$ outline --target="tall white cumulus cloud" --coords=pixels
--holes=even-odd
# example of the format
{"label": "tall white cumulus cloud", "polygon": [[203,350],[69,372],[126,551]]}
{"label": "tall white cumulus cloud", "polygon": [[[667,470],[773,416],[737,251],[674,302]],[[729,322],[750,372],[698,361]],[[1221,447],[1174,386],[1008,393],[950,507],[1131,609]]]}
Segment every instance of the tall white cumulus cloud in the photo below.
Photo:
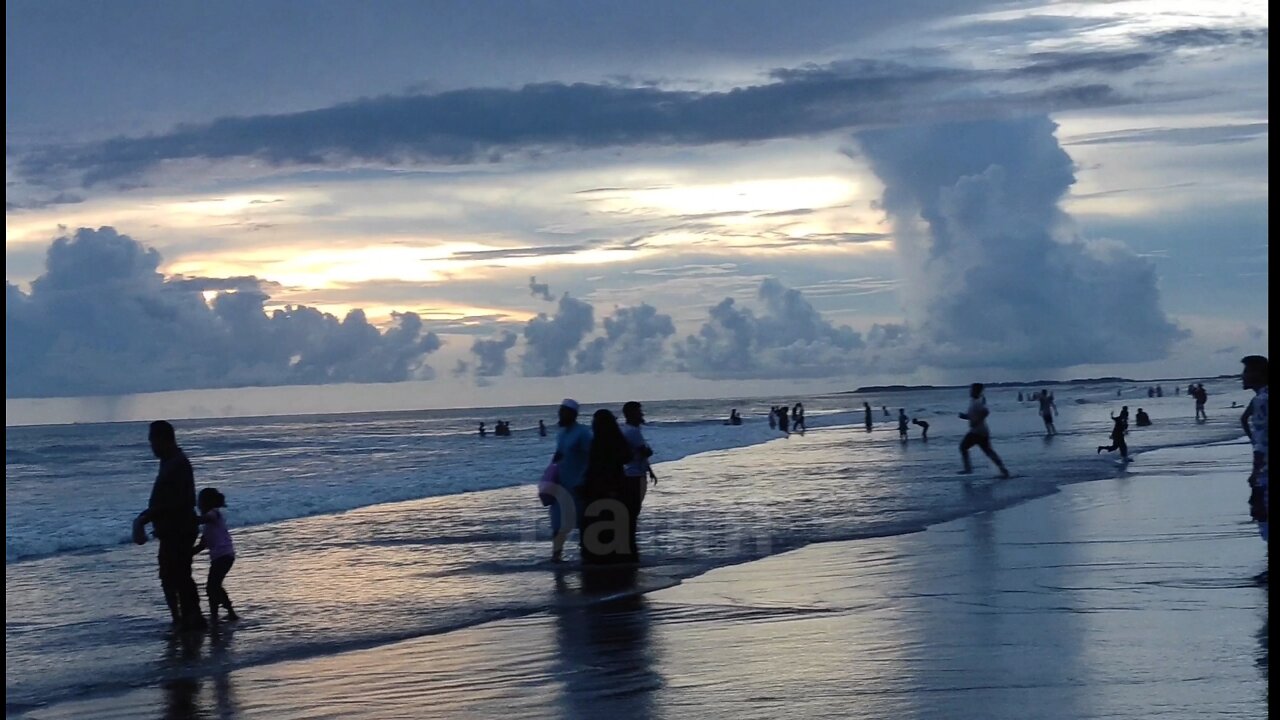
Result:
{"label": "tall white cumulus cloud", "polygon": [[1059,368],[1082,364],[1148,361],[1164,357],[1185,332],[1169,320],[1161,308],[1154,266],[1117,242],[1085,240],[1077,235],[1060,203],[1075,180],[1073,162],[1055,138],[1056,124],[1043,116],[868,130],[856,136],[884,186],[882,205],[893,224],[904,273],[903,293],[921,361],[939,367],[990,367]]}

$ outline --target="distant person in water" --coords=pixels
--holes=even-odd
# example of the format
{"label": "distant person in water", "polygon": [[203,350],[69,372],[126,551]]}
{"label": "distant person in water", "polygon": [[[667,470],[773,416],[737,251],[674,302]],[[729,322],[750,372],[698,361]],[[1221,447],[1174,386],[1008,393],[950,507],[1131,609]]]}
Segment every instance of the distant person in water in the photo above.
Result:
{"label": "distant person in water", "polygon": [[1046,390],[1042,390],[1038,398],[1039,408],[1039,412],[1045,427],[1047,435],[1057,435],[1054,417],[1057,412],[1056,403],[1053,395]]}
{"label": "distant person in water", "polygon": [[613,413],[606,409],[600,409],[592,416],[592,438],[583,490],[584,507],[580,532],[580,545],[584,564],[634,560],[632,530],[634,522],[627,485],[626,465],[633,463],[634,454]]}
{"label": "distant person in water", "polygon": [[882,406],[882,410],[884,417],[891,417],[891,415],[889,411],[886,406]]}
{"label": "distant person in water", "polygon": [[479,423],[478,431],[479,437],[483,438],[487,436],[487,432],[486,427],[484,421]]}
{"label": "distant person in water", "polygon": [[198,535],[198,520],[195,509],[196,499],[193,470],[189,461],[177,443],[173,426],[166,421],[154,421],[149,428],[148,438],[153,454],[161,461],[147,507],[135,520],[135,528],[151,524],[154,535],[159,541],[158,561],[161,586],[175,625],[184,630],[201,630],[208,626],[201,609],[198,590],[192,576],[192,549]]}
{"label": "distant person in water", "polygon": [[[636,539],[636,533],[640,511],[650,480],[656,485],[657,479],[650,464],[650,459],[654,453],[644,437],[641,428],[645,421],[641,402],[631,401],[622,406],[624,421],[622,433],[627,442],[631,452],[631,461],[623,467],[626,479],[622,499],[628,513],[628,546],[633,559],[638,559],[639,554]],[[736,416],[737,412],[735,408],[731,415]],[[739,417],[738,424],[742,423]]]}
{"label": "distant person in water", "polygon": [[783,432],[789,434],[789,423],[788,410],[787,406],[784,405],[779,407],[777,416],[779,429]]}
{"label": "distant person in water", "polygon": [[963,466],[962,474],[972,474],[972,468],[969,455],[969,449],[976,445],[998,468],[1002,477],[1008,478],[1010,474],[1000,457],[991,446],[989,429],[986,422],[989,413],[983,393],[984,387],[981,383],[973,383],[970,389],[970,403],[966,412],[958,414],[960,418],[968,421],[969,429],[960,444]]}
{"label": "distant person in water", "polygon": [[729,417],[728,424],[736,426],[741,425],[743,421],[738,412],[736,408],[731,410],[731,413]]}
{"label": "distant person in water", "polygon": [[901,440],[905,441],[908,439],[909,419],[905,412],[905,409],[901,408],[900,407],[898,417],[898,429]]}
{"label": "distant person in water", "polygon": [[563,547],[568,536],[579,524],[586,473],[592,445],[592,434],[590,429],[578,423],[579,405],[574,399],[564,399],[558,410],[558,422],[559,428],[553,462],[557,464],[559,492],[549,506],[553,538],[552,561],[559,562],[562,558]]}
{"label": "distant person in water", "polygon": [[1156,389],[1156,397],[1163,397],[1163,391],[1162,386],[1157,386]]}
{"label": "distant person in water", "polygon": [[1207,414],[1205,410],[1208,395],[1202,383],[1198,384],[1195,389],[1194,397],[1195,401],[1196,421],[1207,421]]}
{"label": "distant person in water", "polygon": [[873,427],[872,413],[872,409],[868,402],[864,402],[865,424],[866,432],[871,432]]}
{"label": "distant person in water", "polygon": [[768,422],[770,429],[776,429],[777,425],[777,406],[771,406],[768,416]]}
{"label": "distant person in water", "polygon": [[912,420],[912,424],[914,424],[921,427],[922,431],[922,440],[927,442],[927,438],[929,427],[929,423],[926,421],[917,418]]}
{"label": "distant person in water", "polygon": [[1152,425],[1149,415],[1140,407],[1135,414],[1135,425],[1138,427],[1148,427]]}
{"label": "distant person in water", "polygon": [[544,421],[540,419],[538,422],[539,429],[539,433],[540,437],[547,437],[547,430]]}
{"label": "distant person in water", "polygon": [[1109,446],[1098,446],[1097,453],[1105,451],[1109,452],[1119,450],[1123,461],[1128,461],[1129,457],[1125,435],[1128,428],[1128,409],[1126,405],[1122,410],[1119,416],[1112,414],[1113,426],[1110,437],[1112,444]]}
{"label": "distant person in water", "polygon": [[199,543],[191,550],[193,556],[208,548],[210,560],[210,566],[206,586],[210,622],[219,622],[218,607],[226,608],[227,619],[233,621],[238,619],[223,583],[235,560],[235,551],[222,509],[226,507],[225,496],[214,488],[205,488],[200,491],[197,502],[201,515],[199,521],[204,527]]}
{"label": "distant person in water", "polygon": [[[1249,426],[1247,434],[1251,439],[1253,454],[1252,470],[1248,480],[1251,491],[1249,503],[1251,517],[1258,525],[1260,534],[1264,542],[1268,541],[1269,505],[1269,391],[1269,367],[1267,357],[1252,355],[1243,358],[1242,386],[1255,392],[1245,413]],[[1265,569],[1258,579],[1266,582],[1267,576]]]}

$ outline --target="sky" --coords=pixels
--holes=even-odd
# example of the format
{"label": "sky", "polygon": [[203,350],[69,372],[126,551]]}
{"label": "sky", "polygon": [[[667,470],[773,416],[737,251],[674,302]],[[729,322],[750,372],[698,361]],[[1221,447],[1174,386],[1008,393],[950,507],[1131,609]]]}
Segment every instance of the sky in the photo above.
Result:
{"label": "sky", "polygon": [[765,2],[184,2],[21,0],[6,4],[6,422],[134,419],[157,413],[204,415],[550,403],[566,395],[605,399],[816,393],[869,385],[1100,377],[1179,377],[1236,372],[1240,355],[1265,351],[1267,340],[1267,6],[1260,2],[955,2],[936,0]]}

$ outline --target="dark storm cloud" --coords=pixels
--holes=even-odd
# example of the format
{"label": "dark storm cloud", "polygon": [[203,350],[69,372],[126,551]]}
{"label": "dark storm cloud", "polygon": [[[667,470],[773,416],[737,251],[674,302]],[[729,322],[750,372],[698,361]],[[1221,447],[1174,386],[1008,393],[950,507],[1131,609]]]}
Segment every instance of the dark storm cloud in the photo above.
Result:
{"label": "dark storm cloud", "polygon": [[[391,382],[431,376],[425,358],[441,346],[437,335],[424,330],[421,319],[414,313],[393,313],[394,324],[383,332],[369,323],[361,310],[352,310],[343,320],[304,305],[264,312],[267,285],[256,278],[166,278],[159,271],[160,253],[108,227],[95,230],[84,228],[54,241],[48,250],[45,273],[32,282],[30,294],[6,283],[6,397],[33,397],[133,393],[175,389],[354,382]],[[204,301],[204,290],[219,290],[211,304]]]}
{"label": "dark storm cloud", "polygon": [[[1124,95],[1104,85],[1050,87],[1028,92],[1000,92],[980,84],[1000,81],[1009,71],[984,72],[876,61],[853,61],[774,70],[769,83],[712,92],[580,83],[539,83],[515,89],[464,89],[433,94],[368,98],[306,112],[224,118],[145,137],[125,137],[75,146],[50,146],[28,153],[17,162],[18,170],[33,183],[66,173],[79,175],[84,186],[136,177],[163,162],[173,160],[251,158],[272,165],[318,165],[347,162],[464,164],[497,161],[509,153],[651,145],[691,146],[809,136],[839,130],[933,116],[984,116],[1011,106],[1041,109],[1126,103]],[[1121,57],[1102,54],[1091,57],[1063,56],[1034,60],[1022,70],[1043,79],[1050,75],[1093,67],[1100,70],[1125,62]]]}

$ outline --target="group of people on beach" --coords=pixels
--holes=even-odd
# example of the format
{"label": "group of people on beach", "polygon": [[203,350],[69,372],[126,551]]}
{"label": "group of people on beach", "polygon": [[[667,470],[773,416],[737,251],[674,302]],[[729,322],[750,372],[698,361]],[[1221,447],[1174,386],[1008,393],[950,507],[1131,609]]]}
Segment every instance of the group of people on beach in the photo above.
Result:
{"label": "group of people on beach", "polygon": [[[548,509],[552,535],[552,562],[562,562],[565,543],[577,528],[583,564],[636,563],[640,559],[636,539],[637,523],[649,483],[658,483],[650,462],[654,453],[643,434],[644,412],[641,402],[629,401],[621,407],[622,422],[608,409],[595,410],[589,427],[578,422],[580,405],[571,398],[559,404],[555,451],[538,487],[539,499]],[[133,540],[140,545],[147,541],[146,525],[160,544],[157,557],[161,587],[176,628],[197,631],[219,621],[218,609],[225,609],[228,621],[238,619],[223,583],[235,561],[235,550],[223,512],[227,499],[215,488],[207,487],[196,493],[192,465],[177,443],[173,426],[164,420],[151,423],[148,434],[151,450],[160,463],[146,509],[133,520]],[[1265,542],[1268,538],[1268,360],[1256,355],[1243,358],[1242,386],[1255,392],[1240,421],[1253,446],[1253,464],[1249,478],[1249,512]],[[959,446],[963,474],[973,473],[969,450],[977,446],[1006,479],[1012,475],[992,445],[987,419],[990,414],[981,382],[970,385],[968,407],[958,415],[968,426]],[[1110,446],[1098,446],[1097,451],[1119,451],[1124,462],[1130,458],[1125,437],[1130,422],[1127,405],[1113,415]],[[804,406],[797,402],[793,407],[773,406],[768,414],[771,428],[804,430]],[[198,590],[192,576],[193,558],[207,549],[211,563],[205,589],[209,607],[208,621],[202,611]],[[1053,422],[1057,409],[1053,393],[1043,389],[1027,398],[1036,401],[1048,435],[1057,434]],[[899,435],[905,442],[910,424],[920,426],[927,441],[929,422],[911,418],[899,407],[897,419]],[[1203,408],[1207,397],[1203,384],[1192,384],[1187,391],[1196,401],[1196,421],[1207,419]],[[1150,417],[1139,407],[1134,419],[1137,426],[1151,425]],[[872,427],[872,405],[863,402],[868,432]],[[741,417],[734,408],[727,424],[741,424]],[[540,435],[547,435],[545,424],[539,420]]]}
{"label": "group of people on beach", "polygon": [[797,432],[802,434],[806,429],[803,403],[797,402],[789,410],[787,405],[774,406],[770,408],[768,419],[770,429],[778,428],[783,433]]}
{"label": "group of people on beach", "polygon": [[638,562],[639,554],[636,539],[637,522],[649,482],[658,482],[649,461],[654,453],[644,437],[641,427],[645,421],[642,403],[630,401],[622,405],[623,425],[609,409],[595,410],[589,428],[578,422],[580,407],[574,399],[565,399],[558,408],[558,430],[554,455],[538,487],[539,499],[549,510],[552,533],[552,562],[562,562],[565,543],[573,530],[578,529],[582,562],[589,564]]}

